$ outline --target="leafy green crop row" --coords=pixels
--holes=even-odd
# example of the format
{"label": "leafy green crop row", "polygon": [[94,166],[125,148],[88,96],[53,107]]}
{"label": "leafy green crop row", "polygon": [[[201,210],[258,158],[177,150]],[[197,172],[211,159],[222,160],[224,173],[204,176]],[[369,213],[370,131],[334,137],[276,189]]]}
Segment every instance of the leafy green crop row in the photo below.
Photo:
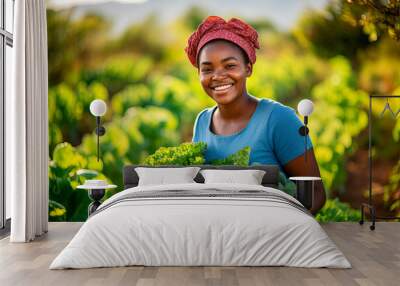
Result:
{"label": "leafy green crop row", "polygon": [[[98,171],[93,172],[85,171],[85,168],[101,169],[101,165],[92,157],[87,160],[73,147],[67,143],[57,145],[53,155],[53,160],[50,165],[50,193],[49,216],[51,221],[78,221],[85,220],[87,215],[86,208],[89,202],[86,191],[77,189],[78,185],[83,183],[85,179],[97,178],[108,179]],[[204,155],[207,145],[202,142],[197,143],[183,143],[175,147],[161,147],[153,154],[149,156],[144,160],[144,164],[153,166],[162,165],[199,165],[204,164],[205,160]],[[318,214],[316,218],[321,222],[332,221],[345,221],[349,220],[354,221],[359,220],[359,212],[350,208],[347,204],[341,203],[337,200],[328,200],[325,206]],[[249,162],[250,147],[247,147],[224,159],[212,162],[212,164],[221,165],[234,165],[247,166]],[[295,189],[295,185],[281,173],[279,183],[279,188],[293,196]],[[108,192],[106,198],[114,193]]]}

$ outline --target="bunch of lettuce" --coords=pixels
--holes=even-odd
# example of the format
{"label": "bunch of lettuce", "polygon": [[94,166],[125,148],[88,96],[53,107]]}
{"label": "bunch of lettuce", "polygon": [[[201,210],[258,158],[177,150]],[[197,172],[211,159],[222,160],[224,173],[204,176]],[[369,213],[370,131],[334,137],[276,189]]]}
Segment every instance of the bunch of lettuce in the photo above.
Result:
{"label": "bunch of lettuce", "polygon": [[161,147],[153,154],[147,157],[144,162],[145,165],[155,166],[160,165],[178,165],[182,166],[195,165],[199,165],[204,164],[205,160],[204,157],[204,153],[208,144],[201,142],[197,143],[183,143],[176,147]]}
{"label": "bunch of lettuce", "polygon": [[[203,142],[198,142],[196,143],[183,143],[176,147],[162,147],[158,149],[155,153],[147,157],[144,162],[145,165],[155,166],[164,165],[177,165],[181,166],[196,165],[200,165],[205,164],[205,158],[204,154],[207,148],[207,144]],[[249,165],[250,147],[246,147],[223,159],[215,160],[209,163],[213,165],[230,165],[247,166]]]}
{"label": "bunch of lettuce", "polygon": [[210,163],[213,165],[231,165],[244,166],[248,166],[249,164],[250,152],[251,148],[247,146],[243,148],[223,159],[221,159],[215,160]]}

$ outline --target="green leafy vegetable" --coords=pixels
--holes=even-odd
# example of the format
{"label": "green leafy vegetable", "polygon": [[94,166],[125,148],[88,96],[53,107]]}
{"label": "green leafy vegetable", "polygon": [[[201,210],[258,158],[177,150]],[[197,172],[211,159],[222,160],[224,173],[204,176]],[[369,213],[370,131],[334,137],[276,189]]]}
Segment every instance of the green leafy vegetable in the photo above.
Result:
{"label": "green leafy vegetable", "polygon": [[196,143],[183,143],[176,147],[162,147],[158,149],[155,153],[147,157],[144,162],[145,165],[155,166],[158,165],[180,165],[184,166],[191,165],[199,165],[204,164],[205,160],[204,157],[204,153],[208,144],[202,142]]}
{"label": "green leafy vegetable", "polygon": [[212,161],[211,164],[214,165],[231,165],[244,166],[248,166],[249,164],[250,153],[251,147],[247,146],[233,154],[232,154],[225,158]]}

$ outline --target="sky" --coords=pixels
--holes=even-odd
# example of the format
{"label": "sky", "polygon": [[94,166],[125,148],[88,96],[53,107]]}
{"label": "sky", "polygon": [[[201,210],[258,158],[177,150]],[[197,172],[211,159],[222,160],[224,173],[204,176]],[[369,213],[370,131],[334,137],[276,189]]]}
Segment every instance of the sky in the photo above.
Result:
{"label": "sky", "polygon": [[103,15],[114,23],[114,32],[121,32],[127,25],[144,20],[147,15],[154,12],[158,14],[161,22],[168,22],[174,20],[192,6],[197,6],[202,8],[207,11],[210,15],[218,15],[224,17],[229,17],[234,16],[247,19],[268,18],[279,30],[289,30],[296,22],[301,14],[306,10],[310,8],[315,9],[322,9],[329,0],[116,0],[115,0],[48,0],[48,5],[55,8],[60,9],[74,7],[78,16],[89,11],[98,13]]}
{"label": "sky", "polygon": [[64,7],[68,7],[77,5],[88,4],[97,4],[106,2],[110,2],[129,3],[140,3],[148,1],[146,0],[116,0],[112,1],[108,0],[51,0],[48,2],[51,2],[59,6]]}

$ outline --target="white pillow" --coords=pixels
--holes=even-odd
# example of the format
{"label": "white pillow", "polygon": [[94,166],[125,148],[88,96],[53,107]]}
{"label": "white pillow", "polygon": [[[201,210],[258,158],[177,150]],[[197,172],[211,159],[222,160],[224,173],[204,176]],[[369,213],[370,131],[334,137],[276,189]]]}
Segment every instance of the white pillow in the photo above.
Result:
{"label": "white pillow", "polygon": [[138,186],[153,185],[176,184],[191,183],[195,183],[194,179],[200,169],[199,167],[190,167],[154,168],[138,167],[134,169],[137,173],[139,178]]}
{"label": "white pillow", "polygon": [[264,176],[266,172],[262,170],[223,170],[208,169],[200,171],[200,172],[204,178],[206,183],[229,183],[244,184],[257,185],[261,185]]}

